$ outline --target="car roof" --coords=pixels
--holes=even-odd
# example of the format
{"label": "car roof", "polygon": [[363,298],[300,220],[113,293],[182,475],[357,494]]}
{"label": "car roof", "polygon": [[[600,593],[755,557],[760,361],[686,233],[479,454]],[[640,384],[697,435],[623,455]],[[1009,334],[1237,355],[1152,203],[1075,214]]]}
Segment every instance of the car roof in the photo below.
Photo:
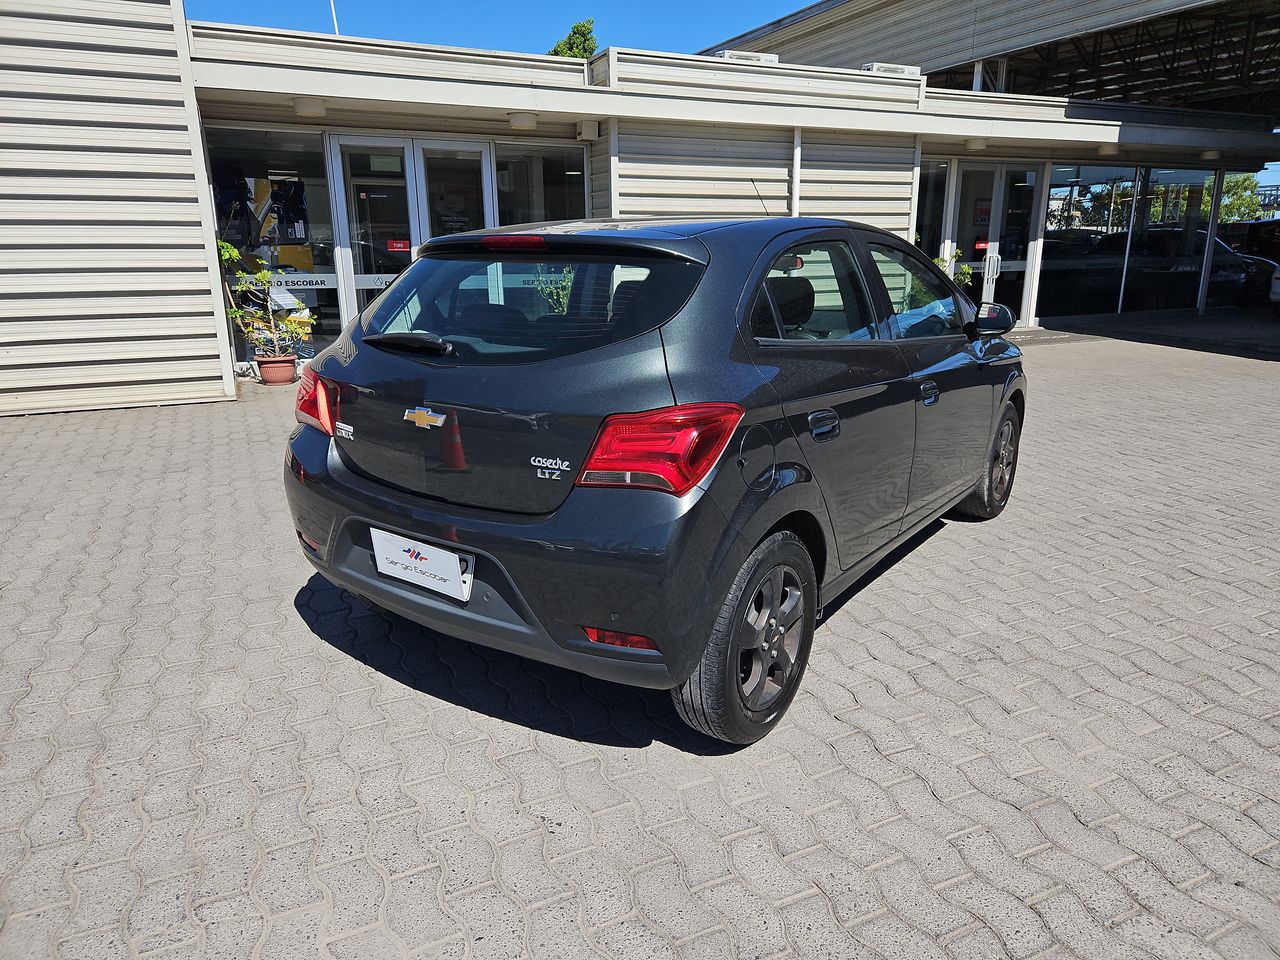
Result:
{"label": "car roof", "polygon": [[561,236],[580,236],[611,237],[624,243],[628,238],[653,240],[697,237],[713,231],[734,230],[757,233],[778,233],[807,228],[844,228],[852,226],[882,232],[876,228],[846,220],[832,218],[759,216],[755,217],[715,218],[638,217],[634,218],[594,218],[544,223],[524,224],[474,231],[475,235],[512,234],[539,234]]}

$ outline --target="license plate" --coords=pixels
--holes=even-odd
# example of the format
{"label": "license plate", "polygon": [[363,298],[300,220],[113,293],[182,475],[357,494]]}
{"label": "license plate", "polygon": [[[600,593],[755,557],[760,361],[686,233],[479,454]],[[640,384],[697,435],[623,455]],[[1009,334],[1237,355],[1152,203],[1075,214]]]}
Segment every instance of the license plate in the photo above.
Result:
{"label": "license plate", "polygon": [[370,528],[375,564],[379,572],[457,599],[466,602],[470,599],[473,581],[474,557],[458,553],[408,539],[395,534]]}

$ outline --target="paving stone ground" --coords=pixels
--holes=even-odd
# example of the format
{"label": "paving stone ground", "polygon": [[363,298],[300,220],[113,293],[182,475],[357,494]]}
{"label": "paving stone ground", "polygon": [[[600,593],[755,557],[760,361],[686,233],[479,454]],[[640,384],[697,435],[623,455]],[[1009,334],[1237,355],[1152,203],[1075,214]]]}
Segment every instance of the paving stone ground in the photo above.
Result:
{"label": "paving stone ground", "polygon": [[278,483],[292,391],[246,386],[242,403],[4,419],[0,427],[0,957],[638,957],[1276,957],[1280,944],[1280,365],[1163,347],[1093,341],[1029,347],[1030,410],[1014,504],[990,524],[938,523],[833,613],[820,630],[806,683],[784,723],[759,745],[726,751],[680,727],[665,694],[633,691],[473,647],[376,614],[313,575],[296,548]]}

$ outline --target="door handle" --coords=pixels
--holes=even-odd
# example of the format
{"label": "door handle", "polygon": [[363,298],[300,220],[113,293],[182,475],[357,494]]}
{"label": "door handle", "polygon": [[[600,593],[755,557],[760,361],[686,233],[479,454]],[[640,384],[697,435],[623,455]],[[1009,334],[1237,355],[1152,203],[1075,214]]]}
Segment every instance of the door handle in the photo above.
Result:
{"label": "door handle", "polygon": [[818,442],[824,442],[836,438],[840,431],[839,415],[833,409],[822,409],[811,412],[808,416],[808,422],[810,433],[814,440]]}
{"label": "door handle", "polygon": [[923,381],[920,386],[922,401],[925,406],[932,406],[938,402],[940,395],[940,391],[937,385],[934,381]]}

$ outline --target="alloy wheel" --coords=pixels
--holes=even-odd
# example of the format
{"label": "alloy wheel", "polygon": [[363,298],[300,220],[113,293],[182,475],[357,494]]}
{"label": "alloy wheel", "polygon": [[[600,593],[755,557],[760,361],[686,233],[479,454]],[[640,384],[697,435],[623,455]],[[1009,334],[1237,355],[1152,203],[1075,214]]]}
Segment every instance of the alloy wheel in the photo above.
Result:
{"label": "alloy wheel", "polygon": [[991,471],[991,488],[996,501],[1003,501],[1009,491],[1016,461],[1017,439],[1012,421],[1006,420],[1002,426],[998,436]]}
{"label": "alloy wheel", "polygon": [[749,712],[760,713],[769,710],[788,689],[798,670],[797,664],[804,630],[804,608],[803,589],[799,575],[791,566],[780,565],[774,567],[760,583],[743,613],[738,630],[739,687],[743,703]]}

